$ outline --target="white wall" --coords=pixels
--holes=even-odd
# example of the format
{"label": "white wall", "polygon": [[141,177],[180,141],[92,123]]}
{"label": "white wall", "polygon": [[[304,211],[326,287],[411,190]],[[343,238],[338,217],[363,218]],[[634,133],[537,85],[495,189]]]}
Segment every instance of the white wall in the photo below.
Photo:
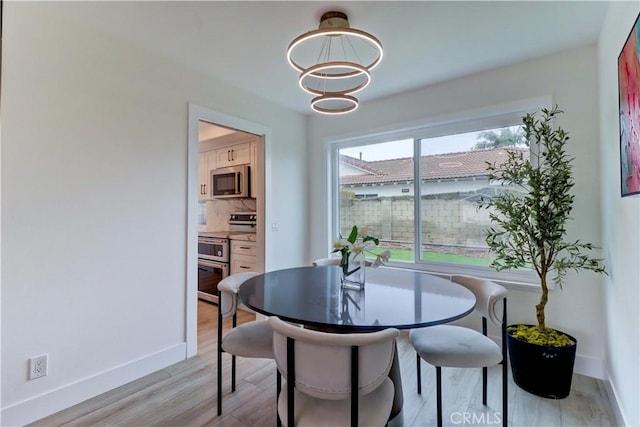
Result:
{"label": "white wall", "polygon": [[618,403],[616,414],[620,425],[640,426],[640,216],[640,196],[620,198],[620,174],[617,58],[640,10],[640,2],[611,2],[601,34],[598,49],[600,104],[600,145],[602,200],[602,223],[604,246],[611,275],[605,279],[607,379],[610,393]]}
{"label": "white wall", "polygon": [[[75,7],[74,3],[47,3],[5,2],[2,59],[2,158],[0,163],[2,224],[1,252],[2,425],[24,424],[185,358],[185,326],[187,175],[187,105],[191,103],[262,124],[272,131],[266,155],[268,216],[279,220],[279,231],[273,232],[267,227],[267,253],[282,253],[280,241],[287,241],[287,257],[267,258],[267,268],[279,268],[306,262],[306,200],[307,180],[290,178],[306,174],[305,117],[188,70],[60,17],[55,8]],[[28,357],[49,353],[49,376],[32,381],[26,381]],[[290,209],[292,199],[301,209]]]}
{"label": "white wall", "polygon": [[[316,159],[327,159],[327,141],[389,130],[401,123],[413,124],[440,117],[551,95],[553,102],[558,103],[566,113],[556,122],[571,134],[568,153],[575,157],[574,168],[576,183],[575,190],[574,221],[568,225],[568,237],[601,244],[600,222],[599,139],[596,47],[592,46],[570,51],[557,55],[491,71],[361,105],[357,111],[345,117],[314,116],[310,119],[309,144],[311,183],[311,223],[324,225],[312,229],[311,259],[326,256],[329,245],[328,228],[327,180],[326,176],[327,162],[320,162]],[[546,311],[548,326],[560,328],[578,339],[576,371],[599,378],[604,377],[604,336],[603,277],[588,272],[568,275],[564,291],[553,291]],[[509,296],[511,322],[534,322],[538,293],[511,289]]]}

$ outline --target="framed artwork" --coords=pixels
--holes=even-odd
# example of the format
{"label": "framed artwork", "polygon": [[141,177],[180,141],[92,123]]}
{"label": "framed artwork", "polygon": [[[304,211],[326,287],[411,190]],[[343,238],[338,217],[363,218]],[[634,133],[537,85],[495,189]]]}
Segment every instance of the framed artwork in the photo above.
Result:
{"label": "framed artwork", "polygon": [[640,195],[640,54],[639,47],[640,27],[638,17],[634,23],[618,58],[619,109],[620,130],[621,196]]}

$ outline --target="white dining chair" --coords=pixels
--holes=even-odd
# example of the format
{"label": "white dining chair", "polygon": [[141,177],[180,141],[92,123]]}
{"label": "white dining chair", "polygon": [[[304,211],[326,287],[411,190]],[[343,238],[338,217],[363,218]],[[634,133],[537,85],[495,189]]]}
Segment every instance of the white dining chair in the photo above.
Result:
{"label": "white dining chair", "polygon": [[[442,396],[441,367],[473,368],[483,367],[483,404],[487,406],[487,367],[502,364],[502,420],[503,426],[508,426],[507,353],[506,338],[507,304],[507,289],[493,282],[470,276],[454,275],[450,280],[467,288],[473,292],[477,301],[475,309],[482,317],[482,333],[470,328],[452,325],[439,325],[410,330],[409,334],[410,340],[417,353],[416,357],[417,369],[417,383],[418,393],[421,394],[421,378],[420,359],[436,367],[436,388],[437,426],[442,427]],[[501,346],[497,345],[492,339],[487,336],[487,318],[493,323],[500,326],[501,334]]]}
{"label": "white dining chair", "polygon": [[388,375],[393,361],[398,330],[390,329],[369,333],[335,334],[300,328],[285,322],[276,317],[270,317],[269,322],[274,332],[273,345],[277,369],[286,380],[278,397],[278,414],[282,424],[288,427],[297,426],[331,427],[338,426],[384,426],[389,419],[394,397],[394,386]]}
{"label": "white dining chair", "polygon": [[[231,379],[231,390],[235,393],[236,377],[236,356],[255,358],[266,358],[273,359],[273,332],[267,320],[260,320],[248,322],[237,326],[238,290],[243,283],[259,274],[254,272],[243,272],[230,275],[218,282],[218,343],[217,366],[217,414],[221,416],[222,396],[222,352],[232,354]],[[232,329],[223,334],[223,319],[232,318]],[[278,391],[280,380],[278,373]]]}

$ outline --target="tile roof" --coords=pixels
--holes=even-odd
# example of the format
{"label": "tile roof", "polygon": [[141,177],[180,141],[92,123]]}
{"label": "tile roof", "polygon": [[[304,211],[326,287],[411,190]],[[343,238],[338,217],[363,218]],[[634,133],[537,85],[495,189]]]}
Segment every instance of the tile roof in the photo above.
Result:
{"label": "tile roof", "polygon": [[[422,156],[421,161],[421,179],[433,180],[478,177],[487,175],[487,162],[494,163],[500,166],[507,158],[507,151],[528,152],[528,148],[501,148]],[[345,164],[361,169],[365,174],[360,175],[346,175],[340,177],[341,184],[355,184],[388,183],[408,181],[413,181],[413,158],[407,158],[373,161],[365,161],[341,154],[341,161]]]}

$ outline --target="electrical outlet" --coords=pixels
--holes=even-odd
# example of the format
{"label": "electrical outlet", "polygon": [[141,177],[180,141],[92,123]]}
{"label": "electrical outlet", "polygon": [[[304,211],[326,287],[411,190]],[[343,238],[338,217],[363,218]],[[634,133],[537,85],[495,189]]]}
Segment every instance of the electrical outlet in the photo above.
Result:
{"label": "electrical outlet", "polygon": [[33,380],[47,375],[48,373],[48,354],[42,354],[44,355],[35,356],[29,359],[29,380]]}

